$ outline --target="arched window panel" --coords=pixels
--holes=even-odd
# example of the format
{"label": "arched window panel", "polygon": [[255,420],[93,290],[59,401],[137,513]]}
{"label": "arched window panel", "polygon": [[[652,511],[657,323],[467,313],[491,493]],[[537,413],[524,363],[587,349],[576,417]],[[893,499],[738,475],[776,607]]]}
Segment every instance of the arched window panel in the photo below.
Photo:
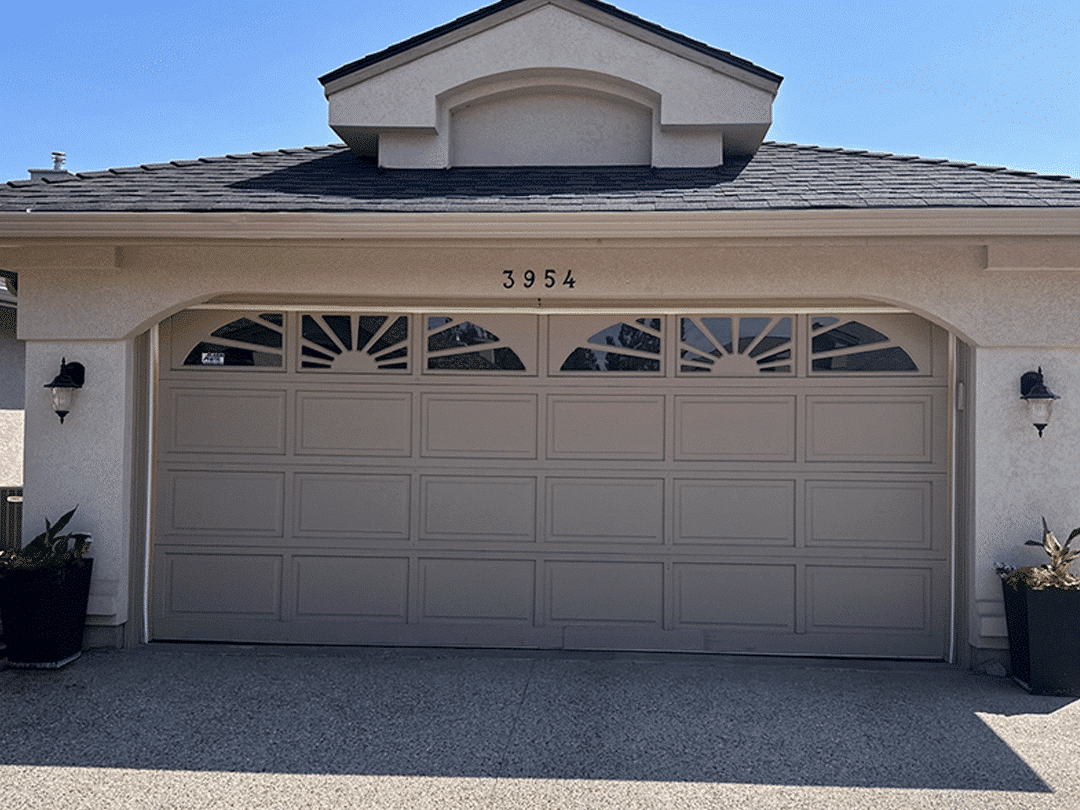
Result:
{"label": "arched window panel", "polygon": [[284,314],[271,312],[257,313],[245,313],[214,311],[188,311],[179,313],[170,320],[172,367],[177,368],[249,368],[263,370],[281,369],[284,365]]}
{"label": "arched window panel", "polygon": [[535,374],[537,325],[535,318],[494,315],[439,315],[432,314],[423,317],[425,334],[424,343],[425,362],[424,369],[426,373],[504,373]]}
{"label": "arched window panel", "polygon": [[658,374],[663,372],[663,319],[658,317],[634,317],[612,322],[611,316],[554,316],[550,319],[551,371],[555,373],[645,373]]}
{"label": "arched window panel", "polygon": [[357,314],[308,313],[300,317],[300,369],[304,371],[361,374],[388,373],[406,373],[410,371],[409,316],[400,314],[361,315]]}
{"label": "arched window panel", "polygon": [[810,374],[879,374],[924,375],[931,374],[931,327],[928,321],[913,315],[861,315],[850,317],[822,316],[809,317]]}
{"label": "arched window panel", "polygon": [[793,355],[793,319],[789,316],[703,316],[679,318],[679,375],[712,374],[726,376],[789,375],[794,372]]}

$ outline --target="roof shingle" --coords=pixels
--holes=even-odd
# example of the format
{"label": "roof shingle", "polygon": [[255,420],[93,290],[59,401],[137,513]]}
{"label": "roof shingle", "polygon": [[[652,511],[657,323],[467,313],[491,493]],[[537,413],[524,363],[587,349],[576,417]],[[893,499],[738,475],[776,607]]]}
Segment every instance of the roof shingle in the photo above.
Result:
{"label": "roof shingle", "polygon": [[17,180],[0,185],[0,212],[366,212],[499,212],[675,210],[890,208],[934,207],[1007,208],[1080,207],[1080,180],[957,162],[765,141],[754,158],[712,169],[654,169],[646,167],[572,167],[456,168],[445,170],[383,170],[358,158],[343,145],[280,150],[77,173],[68,178],[50,181]]}

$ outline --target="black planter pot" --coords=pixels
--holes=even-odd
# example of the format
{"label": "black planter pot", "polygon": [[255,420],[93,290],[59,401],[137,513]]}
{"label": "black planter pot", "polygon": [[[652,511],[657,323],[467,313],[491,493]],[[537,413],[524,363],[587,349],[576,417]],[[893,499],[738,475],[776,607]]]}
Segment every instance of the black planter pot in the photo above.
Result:
{"label": "black planter pot", "polygon": [[66,566],[32,571],[7,571],[0,575],[0,618],[2,622],[9,666],[28,668],[59,668],[81,655],[93,561],[89,558],[81,558]]}
{"label": "black planter pot", "polygon": [[1003,582],[1003,590],[1013,675],[1029,692],[1040,695],[1080,696],[1080,590],[1034,590],[1023,588],[1016,590]]}

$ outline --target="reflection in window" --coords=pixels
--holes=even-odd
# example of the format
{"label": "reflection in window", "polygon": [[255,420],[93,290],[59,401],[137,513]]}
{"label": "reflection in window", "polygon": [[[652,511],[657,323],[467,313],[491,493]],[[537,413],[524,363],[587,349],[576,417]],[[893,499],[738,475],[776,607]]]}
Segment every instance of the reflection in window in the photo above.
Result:
{"label": "reflection in window", "polygon": [[631,372],[659,372],[661,368],[660,358],[661,348],[662,322],[660,318],[641,318],[631,323],[617,323],[591,336],[587,341],[587,345],[579,347],[569,354],[560,367],[560,371]]}
{"label": "reflection in window", "polygon": [[710,373],[731,376],[747,376],[761,373],[788,374],[792,372],[792,317],[760,317],[685,317],[680,319],[680,373]]}
{"label": "reflection in window", "polygon": [[328,314],[304,314],[301,319],[301,369],[354,373],[371,373],[385,371],[405,371],[409,370],[408,347],[408,316]]}
{"label": "reflection in window", "polygon": [[256,316],[238,318],[214,330],[205,341],[201,341],[189,352],[184,361],[183,366],[224,367],[256,366],[271,368],[283,366],[283,315],[279,313],[264,313]]}
{"label": "reflection in window", "polygon": [[516,352],[504,344],[498,336],[470,321],[457,321],[452,318],[443,316],[433,316],[427,318],[427,368],[431,370],[454,371],[524,371],[525,367]]}
{"label": "reflection in window", "polygon": [[811,320],[811,367],[813,372],[912,372],[920,369],[907,352],[886,335],[858,321],[845,321],[829,317],[816,317]]}

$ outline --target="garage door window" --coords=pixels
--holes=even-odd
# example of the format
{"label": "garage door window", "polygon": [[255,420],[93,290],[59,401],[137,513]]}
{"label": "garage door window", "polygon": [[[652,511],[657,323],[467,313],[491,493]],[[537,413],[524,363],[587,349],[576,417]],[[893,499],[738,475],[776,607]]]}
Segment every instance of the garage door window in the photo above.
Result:
{"label": "garage door window", "polygon": [[301,369],[353,373],[406,372],[410,369],[408,317],[403,315],[304,314],[301,320]]}
{"label": "garage door window", "polygon": [[525,371],[525,366],[516,352],[494,333],[468,320],[459,320],[445,316],[432,316],[427,318],[427,369],[437,371]]}
{"label": "garage door window", "polygon": [[680,374],[718,374],[726,376],[750,376],[758,374],[793,374],[793,338],[791,317],[685,317],[680,319]]}
{"label": "garage door window", "polygon": [[862,322],[831,317],[814,317],[811,322],[811,368],[813,372],[850,372],[875,373],[919,372],[919,367],[905,349],[898,345],[893,338]]}
{"label": "garage door window", "polygon": [[630,322],[616,323],[588,337],[585,344],[573,350],[561,364],[559,371],[582,372],[660,372],[662,351],[662,318],[640,318]]}
{"label": "garage door window", "polygon": [[256,316],[237,318],[213,330],[208,337],[195,345],[185,357],[183,366],[222,367],[241,367],[245,366],[278,367],[283,366],[283,316],[279,313],[263,313]]}

